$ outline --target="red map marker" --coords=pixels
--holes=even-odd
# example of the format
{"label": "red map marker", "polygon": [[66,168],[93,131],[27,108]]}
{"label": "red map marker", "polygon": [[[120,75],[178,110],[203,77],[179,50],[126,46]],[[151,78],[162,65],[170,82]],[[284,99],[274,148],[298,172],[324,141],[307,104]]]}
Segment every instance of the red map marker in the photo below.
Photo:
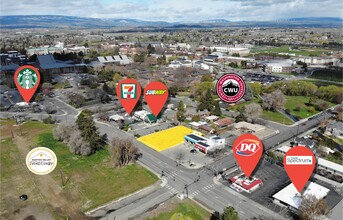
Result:
{"label": "red map marker", "polygon": [[128,114],[130,114],[137,103],[141,95],[141,87],[139,83],[134,79],[124,79],[119,82],[117,87],[116,90],[117,96],[120,102]]}
{"label": "red map marker", "polygon": [[40,75],[38,71],[35,67],[28,65],[24,65],[17,69],[14,75],[14,81],[17,88],[26,103],[29,103],[30,100],[34,94],[38,87],[40,82]]}
{"label": "red map marker", "polygon": [[305,147],[301,146],[296,146],[286,152],[283,162],[284,163],[284,167],[289,177],[300,194],[312,174],[313,171],[316,163],[316,159],[312,151],[309,149]]}
{"label": "red map marker", "polygon": [[144,98],[146,99],[147,103],[155,117],[157,117],[164,105],[168,98],[168,89],[163,83],[159,82],[151,82],[145,87],[144,92]]}
{"label": "red map marker", "polygon": [[263,145],[259,138],[254,135],[250,134],[244,134],[240,136],[234,141],[233,146],[233,148],[232,146],[234,156],[238,164],[244,173],[246,177],[250,177],[251,174],[255,168],[259,161],[263,152]]}

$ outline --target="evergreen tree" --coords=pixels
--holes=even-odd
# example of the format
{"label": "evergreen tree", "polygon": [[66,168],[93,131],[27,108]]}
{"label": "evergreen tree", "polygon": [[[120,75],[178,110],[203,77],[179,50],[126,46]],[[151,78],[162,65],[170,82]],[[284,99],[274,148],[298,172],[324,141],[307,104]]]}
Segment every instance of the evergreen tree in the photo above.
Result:
{"label": "evergreen tree", "polygon": [[222,115],[221,109],[219,103],[219,102],[218,100],[215,104],[213,112],[214,115],[218,116]]}
{"label": "evergreen tree", "polygon": [[76,121],[76,123],[81,132],[81,135],[86,142],[91,146],[91,150],[93,154],[95,152],[98,150],[102,149],[102,148],[105,143],[104,144],[104,140],[100,135],[98,129],[96,126],[90,111],[86,110],[83,110],[79,115]]}
{"label": "evergreen tree", "polygon": [[237,211],[233,208],[235,207],[230,206],[228,207],[226,207],[220,217],[220,220],[239,220],[239,217]]}
{"label": "evergreen tree", "polygon": [[214,102],[212,94],[210,89],[207,89],[205,93],[202,95],[201,96],[199,101],[199,105],[197,107],[197,111],[202,111],[206,109],[211,112],[213,110],[213,106]]}
{"label": "evergreen tree", "polygon": [[183,121],[184,121],[186,117],[185,118],[185,113],[186,111],[184,107],[184,105],[182,101],[181,100],[178,104],[177,112],[176,114],[178,121],[182,122]]}

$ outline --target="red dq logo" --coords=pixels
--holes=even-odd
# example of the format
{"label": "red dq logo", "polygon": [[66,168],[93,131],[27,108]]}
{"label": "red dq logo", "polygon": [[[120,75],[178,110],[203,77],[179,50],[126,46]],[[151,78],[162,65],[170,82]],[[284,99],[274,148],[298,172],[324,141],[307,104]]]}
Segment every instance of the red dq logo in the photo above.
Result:
{"label": "red dq logo", "polygon": [[259,143],[259,141],[248,139],[246,139],[242,141],[236,146],[236,152],[238,155],[245,156],[251,156],[255,154],[260,148]]}

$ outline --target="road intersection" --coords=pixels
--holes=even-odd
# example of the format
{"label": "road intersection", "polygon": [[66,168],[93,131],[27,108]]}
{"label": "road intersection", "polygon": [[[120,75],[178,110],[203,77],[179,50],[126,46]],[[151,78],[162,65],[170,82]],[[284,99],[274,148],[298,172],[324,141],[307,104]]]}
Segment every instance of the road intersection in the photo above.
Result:
{"label": "road intersection", "polygon": [[[135,204],[128,204],[128,206],[106,214],[102,219],[127,219],[145,211],[149,208],[159,204],[167,199],[172,195],[183,195],[188,196],[207,207],[213,211],[221,212],[226,206],[234,206],[242,219],[253,219],[254,217],[266,219],[284,219],[286,218],[232,190],[225,186],[213,182],[214,175],[213,171],[217,172],[226,168],[231,168],[236,166],[233,155],[231,154],[205,167],[195,170],[191,170],[177,164],[173,160],[137,141],[132,135],[117,128],[112,125],[97,121],[96,124],[101,134],[107,134],[109,141],[113,138],[126,138],[132,140],[135,145],[143,155],[139,160],[139,162],[156,174],[168,181],[164,186]],[[280,132],[277,134],[268,138],[263,141],[265,150],[269,149],[283,142],[292,138],[296,135],[304,132],[318,125],[330,113],[324,112],[319,114],[311,120],[299,122],[293,126],[289,126],[277,125]],[[56,97],[49,100],[65,113],[53,117],[61,121],[74,122],[80,111],[65,103]],[[40,120],[40,114],[26,114],[31,118]],[[5,117],[12,113],[1,112],[0,116]]]}

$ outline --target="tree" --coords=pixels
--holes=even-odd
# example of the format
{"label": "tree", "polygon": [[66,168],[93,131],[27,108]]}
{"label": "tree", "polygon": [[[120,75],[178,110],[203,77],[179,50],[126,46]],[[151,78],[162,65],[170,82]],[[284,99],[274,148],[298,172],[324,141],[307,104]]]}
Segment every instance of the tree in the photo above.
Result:
{"label": "tree", "polygon": [[247,84],[246,86],[245,93],[243,97],[244,100],[249,101],[253,99],[254,97],[253,92],[250,86]]}
{"label": "tree", "polygon": [[185,116],[186,111],[184,107],[184,105],[182,101],[179,101],[176,115],[177,116],[177,120],[181,122],[183,122],[184,121],[186,117]]}
{"label": "tree", "polygon": [[107,84],[105,82],[102,87],[102,89],[105,93],[109,93],[110,90]]}
{"label": "tree", "polygon": [[213,80],[210,74],[205,74],[207,75],[203,75],[201,79],[201,82],[212,82]]}
{"label": "tree", "polygon": [[244,115],[246,118],[250,118],[250,119],[254,120],[258,118],[259,118],[262,113],[263,110],[262,109],[260,105],[256,103],[252,103],[250,104],[249,104],[245,106]]}
{"label": "tree", "polygon": [[244,68],[246,68],[247,65],[247,61],[246,60],[242,60],[241,62],[241,66]]}
{"label": "tree", "polygon": [[220,220],[239,220],[239,217],[237,211],[233,208],[235,207],[229,206],[227,207],[226,207],[220,217]]}
{"label": "tree", "polygon": [[83,97],[84,96],[78,93],[71,92],[67,94],[67,97],[69,101],[69,104],[77,108],[81,107],[85,102],[85,98]]}
{"label": "tree", "polygon": [[76,123],[81,132],[81,134],[86,143],[88,143],[91,147],[91,153],[94,153],[99,150],[102,149],[105,143],[104,142],[99,134],[98,128],[96,126],[90,111],[87,110],[83,110],[79,115],[76,121]]}
{"label": "tree", "polygon": [[210,112],[212,111],[213,107],[213,103],[214,103],[212,94],[211,89],[207,89],[205,93],[201,95],[198,106],[197,107],[197,111],[202,111],[206,109]]}
{"label": "tree", "polygon": [[252,83],[249,84],[249,85],[251,89],[254,96],[256,97],[260,95],[262,91],[262,85],[260,83],[256,82]]}
{"label": "tree", "polygon": [[155,52],[155,47],[154,47],[150,44],[149,43],[147,47],[148,53],[149,54],[151,54]]}
{"label": "tree", "polygon": [[68,143],[70,137],[72,132],[73,131],[78,128],[75,125],[75,124],[72,125],[64,123],[61,123],[54,129],[53,134],[54,138],[59,141],[63,141],[64,143]]}
{"label": "tree", "polygon": [[43,106],[43,110],[44,109],[46,113],[51,114],[55,113],[56,111],[56,109],[54,105],[50,102],[46,102],[48,101],[44,102]]}
{"label": "tree", "polygon": [[317,199],[314,195],[308,195],[304,197],[303,196],[299,210],[299,215],[302,220],[307,220],[320,219],[323,217],[324,217],[329,214],[329,209],[325,200],[326,199],[320,199],[322,200]]}
{"label": "tree", "polygon": [[127,139],[123,139],[113,138],[111,142],[111,146],[112,160],[114,167],[121,167],[131,162],[137,161],[139,154],[140,156],[139,151],[137,147],[135,147],[132,141]]}
{"label": "tree", "polygon": [[218,100],[215,104],[215,106],[213,112],[214,115],[218,116],[222,115],[221,109],[219,103],[219,102]]}
{"label": "tree", "polygon": [[70,151],[74,154],[78,155],[87,156],[91,154],[92,152],[92,150],[89,144],[85,142],[80,130],[76,129],[71,133],[68,144]]}
{"label": "tree", "polygon": [[277,111],[283,107],[286,101],[286,97],[285,96],[280,90],[277,90],[269,94],[265,94],[262,99],[262,105],[264,109],[270,110]]}
{"label": "tree", "polygon": [[240,54],[238,53],[233,53],[232,56],[235,57],[240,57]]}

